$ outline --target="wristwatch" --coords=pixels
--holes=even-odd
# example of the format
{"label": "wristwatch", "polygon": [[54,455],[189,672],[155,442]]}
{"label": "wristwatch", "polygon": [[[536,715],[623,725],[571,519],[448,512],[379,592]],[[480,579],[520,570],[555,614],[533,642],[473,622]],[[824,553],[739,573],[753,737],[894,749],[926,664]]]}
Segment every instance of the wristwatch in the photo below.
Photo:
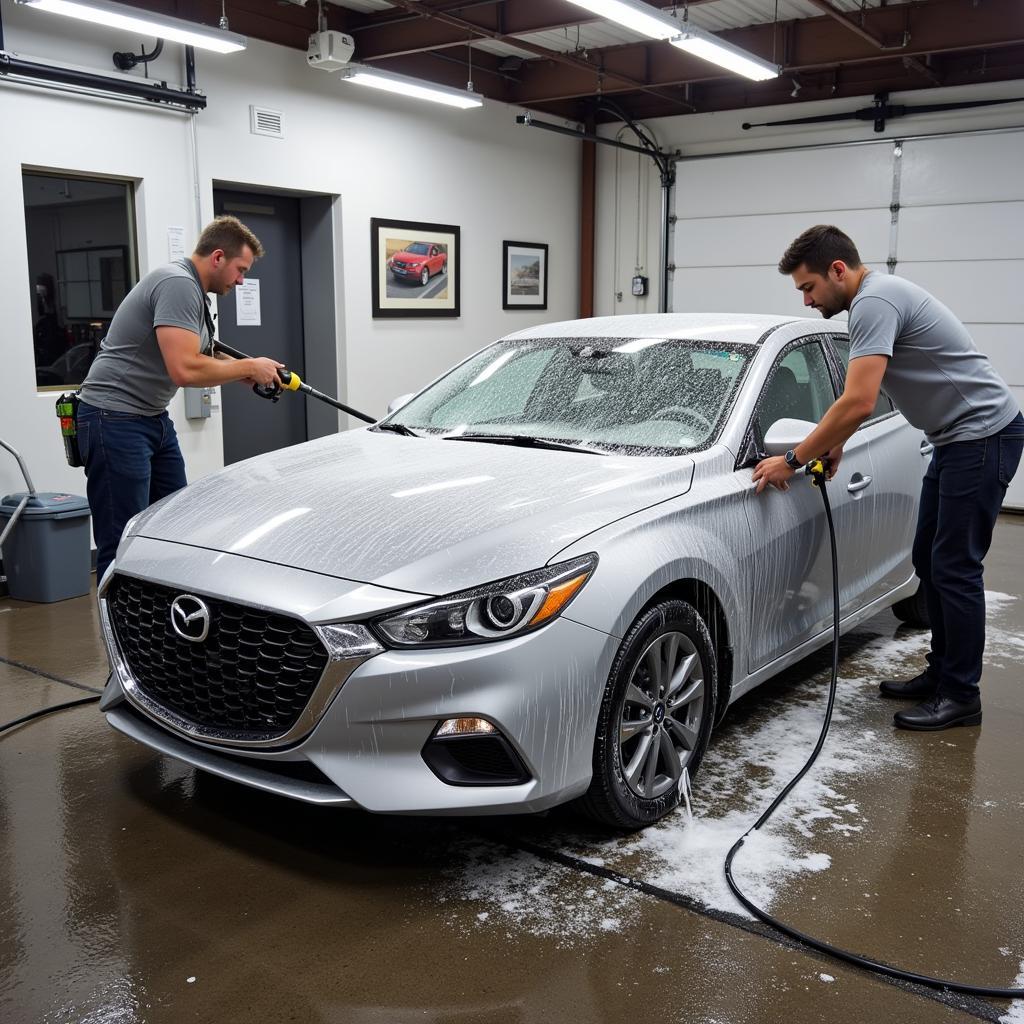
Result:
{"label": "wristwatch", "polygon": [[804,464],[797,457],[794,449],[790,449],[785,454],[784,458],[788,466],[794,470],[798,470],[802,468]]}

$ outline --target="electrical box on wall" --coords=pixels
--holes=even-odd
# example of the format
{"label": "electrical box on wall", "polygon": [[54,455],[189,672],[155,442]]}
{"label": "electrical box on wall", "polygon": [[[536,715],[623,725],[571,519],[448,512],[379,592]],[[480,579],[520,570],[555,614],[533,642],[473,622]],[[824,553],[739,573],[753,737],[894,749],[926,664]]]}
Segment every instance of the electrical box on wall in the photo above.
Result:
{"label": "electrical box on wall", "polygon": [[633,296],[638,297],[646,296],[648,292],[649,279],[645,276],[637,275],[632,278],[631,292]]}
{"label": "electrical box on wall", "polygon": [[209,387],[198,388],[185,387],[184,394],[185,414],[187,419],[201,419],[210,418],[215,388]]}

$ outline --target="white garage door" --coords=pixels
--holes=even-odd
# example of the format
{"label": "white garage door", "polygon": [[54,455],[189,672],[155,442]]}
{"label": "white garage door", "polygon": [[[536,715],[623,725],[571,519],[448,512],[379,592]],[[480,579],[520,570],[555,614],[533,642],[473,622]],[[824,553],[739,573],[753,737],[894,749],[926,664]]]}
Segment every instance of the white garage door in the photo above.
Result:
{"label": "white garage door", "polygon": [[[890,256],[896,260],[896,273],[927,288],[960,317],[1024,406],[1024,249],[1021,245],[1024,227],[1024,130],[988,133],[843,146],[720,156],[677,163],[675,254],[672,307],[676,311],[745,311],[801,314],[801,300],[789,279],[776,273],[777,262],[789,242],[812,223],[835,223],[852,235],[866,264],[884,272]],[[1010,488],[1006,506],[1024,509],[1024,469]],[[900,208],[895,226],[890,210],[895,198]]]}

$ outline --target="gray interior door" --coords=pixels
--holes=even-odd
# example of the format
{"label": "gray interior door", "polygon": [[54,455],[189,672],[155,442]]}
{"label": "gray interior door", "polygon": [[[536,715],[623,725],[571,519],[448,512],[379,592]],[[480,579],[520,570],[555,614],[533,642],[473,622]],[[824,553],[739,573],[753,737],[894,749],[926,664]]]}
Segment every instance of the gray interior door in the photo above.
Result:
{"label": "gray interior door", "polygon": [[[267,253],[255,263],[246,279],[259,281],[260,325],[239,325],[235,292],[218,298],[218,336],[228,344],[251,355],[273,357],[305,378],[305,362],[302,303],[301,242],[299,201],[295,198],[217,189],[214,193],[215,213],[235,215],[255,232]],[[304,398],[296,393],[284,393],[276,404],[257,397],[248,385],[230,384],[222,387],[224,461],[226,465],[304,441],[308,439]]]}

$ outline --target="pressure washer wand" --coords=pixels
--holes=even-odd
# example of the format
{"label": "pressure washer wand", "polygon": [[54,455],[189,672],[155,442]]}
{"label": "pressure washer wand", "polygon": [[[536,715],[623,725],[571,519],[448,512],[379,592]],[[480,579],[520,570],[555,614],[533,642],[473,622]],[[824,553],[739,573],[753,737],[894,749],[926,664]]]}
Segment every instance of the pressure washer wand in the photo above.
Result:
{"label": "pressure washer wand", "polygon": [[[253,391],[261,397],[277,401],[281,390],[299,391],[328,404],[344,412],[368,423],[377,423],[376,419],[346,405],[303,382],[297,373],[282,368],[277,371],[282,384],[269,386],[253,385]],[[218,340],[215,344],[216,349],[235,359],[252,358],[244,353]]]}

